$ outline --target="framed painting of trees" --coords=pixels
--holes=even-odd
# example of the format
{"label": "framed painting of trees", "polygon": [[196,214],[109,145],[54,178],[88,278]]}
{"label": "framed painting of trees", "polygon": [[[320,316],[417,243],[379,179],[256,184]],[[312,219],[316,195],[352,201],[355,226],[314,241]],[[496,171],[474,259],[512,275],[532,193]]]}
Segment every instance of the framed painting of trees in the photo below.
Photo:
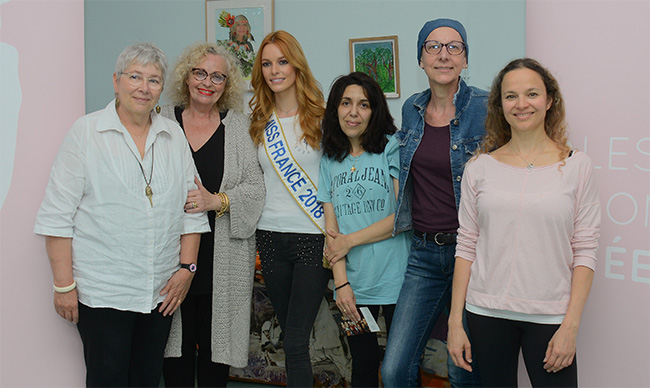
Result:
{"label": "framed painting of trees", "polygon": [[399,68],[398,59],[398,36],[384,36],[378,37],[354,39],[349,39],[350,63],[351,71],[357,71],[365,73],[369,75],[379,83],[387,98],[400,98]]}

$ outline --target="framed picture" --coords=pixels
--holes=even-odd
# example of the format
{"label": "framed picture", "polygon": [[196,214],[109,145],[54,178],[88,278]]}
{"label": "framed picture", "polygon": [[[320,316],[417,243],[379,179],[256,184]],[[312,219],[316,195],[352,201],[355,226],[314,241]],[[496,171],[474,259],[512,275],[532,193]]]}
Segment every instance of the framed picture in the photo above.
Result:
{"label": "framed picture", "polygon": [[206,41],[224,45],[234,53],[240,61],[241,68],[245,79],[250,81],[252,67],[259,48],[259,44],[267,34],[273,31],[273,0],[206,0]]}
{"label": "framed picture", "polygon": [[400,98],[399,68],[398,57],[398,36],[385,36],[383,37],[378,37],[354,39],[349,39],[350,63],[351,71],[357,71],[365,73],[369,75],[379,83],[387,98]]}

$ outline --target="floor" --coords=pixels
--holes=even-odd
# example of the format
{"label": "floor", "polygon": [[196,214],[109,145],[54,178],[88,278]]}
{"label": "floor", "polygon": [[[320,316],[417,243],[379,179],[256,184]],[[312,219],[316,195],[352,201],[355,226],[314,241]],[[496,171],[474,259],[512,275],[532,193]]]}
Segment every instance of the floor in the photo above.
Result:
{"label": "floor", "polygon": [[249,387],[256,388],[261,388],[270,387],[277,388],[281,386],[249,382],[237,381],[230,380],[227,384],[227,388],[245,388]]}

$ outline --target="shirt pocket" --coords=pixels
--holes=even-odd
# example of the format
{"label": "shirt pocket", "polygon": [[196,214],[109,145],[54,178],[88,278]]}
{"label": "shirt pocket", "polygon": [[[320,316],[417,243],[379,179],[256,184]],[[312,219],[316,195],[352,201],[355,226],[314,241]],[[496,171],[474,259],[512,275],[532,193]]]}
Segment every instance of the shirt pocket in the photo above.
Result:
{"label": "shirt pocket", "polygon": [[468,158],[475,154],[480,147],[482,143],[483,136],[475,136],[475,137],[468,139],[463,140],[460,145],[461,149],[465,152],[467,158]]}

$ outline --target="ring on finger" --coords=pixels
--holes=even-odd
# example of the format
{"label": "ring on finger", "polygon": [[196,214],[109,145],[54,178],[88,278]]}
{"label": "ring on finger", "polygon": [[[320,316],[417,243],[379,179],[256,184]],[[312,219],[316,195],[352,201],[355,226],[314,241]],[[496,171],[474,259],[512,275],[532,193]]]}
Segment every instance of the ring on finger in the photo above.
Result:
{"label": "ring on finger", "polygon": [[197,208],[197,203],[196,202],[192,202],[192,204],[193,208]]}

